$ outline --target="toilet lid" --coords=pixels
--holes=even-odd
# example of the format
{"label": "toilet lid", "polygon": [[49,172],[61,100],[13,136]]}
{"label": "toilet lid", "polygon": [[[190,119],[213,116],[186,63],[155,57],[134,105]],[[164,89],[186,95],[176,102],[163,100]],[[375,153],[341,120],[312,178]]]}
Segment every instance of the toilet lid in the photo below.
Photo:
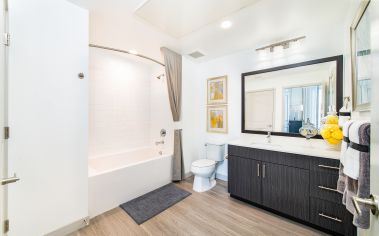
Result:
{"label": "toilet lid", "polygon": [[193,166],[198,167],[207,167],[211,166],[215,164],[215,161],[213,160],[205,159],[201,159],[199,160],[198,160],[192,163]]}

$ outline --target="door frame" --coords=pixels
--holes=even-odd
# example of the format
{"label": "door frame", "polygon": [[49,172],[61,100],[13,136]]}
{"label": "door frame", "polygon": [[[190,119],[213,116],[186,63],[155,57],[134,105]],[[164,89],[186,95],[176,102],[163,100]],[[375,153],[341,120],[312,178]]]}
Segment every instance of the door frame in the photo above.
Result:
{"label": "door frame", "polygon": [[[0,163],[0,179],[8,177],[7,168],[8,170],[7,157],[7,141],[4,135],[4,129],[7,125],[7,76],[8,48],[5,44],[4,39],[1,41],[0,52],[0,72],[0,94],[2,94],[0,98]],[[8,235],[5,231],[5,222],[7,219],[7,185],[0,185],[0,235]],[[2,38],[8,29],[8,0],[0,0],[0,32]]]}

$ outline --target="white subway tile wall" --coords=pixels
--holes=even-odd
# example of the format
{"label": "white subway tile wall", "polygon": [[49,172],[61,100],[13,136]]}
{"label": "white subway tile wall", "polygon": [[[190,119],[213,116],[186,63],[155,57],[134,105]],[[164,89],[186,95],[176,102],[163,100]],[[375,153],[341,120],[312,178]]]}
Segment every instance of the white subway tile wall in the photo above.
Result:
{"label": "white subway tile wall", "polygon": [[132,56],[118,54],[97,49],[90,49],[90,92],[90,103],[89,154],[89,158],[103,156],[115,153],[120,153],[128,150],[152,145],[151,135],[150,131],[151,127],[151,91],[152,69],[150,65]]}

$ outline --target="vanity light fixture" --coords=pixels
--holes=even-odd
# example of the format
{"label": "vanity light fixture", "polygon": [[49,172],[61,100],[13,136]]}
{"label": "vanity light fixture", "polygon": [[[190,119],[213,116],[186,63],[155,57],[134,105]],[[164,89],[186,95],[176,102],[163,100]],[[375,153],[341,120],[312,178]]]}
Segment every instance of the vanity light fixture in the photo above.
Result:
{"label": "vanity light fixture", "polygon": [[264,51],[268,49],[269,49],[270,52],[273,53],[276,47],[281,47],[281,49],[286,49],[290,48],[291,45],[296,43],[297,44],[302,40],[306,38],[306,36],[302,36],[300,37],[299,37],[283,41],[272,44],[262,47],[256,49],[257,52]]}
{"label": "vanity light fixture", "polygon": [[224,29],[228,29],[232,26],[232,22],[229,20],[224,20],[226,21],[222,21],[220,25],[221,28]]}

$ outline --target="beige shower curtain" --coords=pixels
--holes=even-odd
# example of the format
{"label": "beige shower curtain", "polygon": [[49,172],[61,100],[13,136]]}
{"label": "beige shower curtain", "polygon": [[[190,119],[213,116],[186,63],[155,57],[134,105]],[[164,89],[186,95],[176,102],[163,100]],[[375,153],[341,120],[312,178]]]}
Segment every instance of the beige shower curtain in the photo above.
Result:
{"label": "beige shower curtain", "polygon": [[[167,48],[163,47],[162,46],[161,51],[164,57],[165,67],[165,71],[167,82],[168,91],[170,104],[173,120],[175,122],[179,122],[181,114],[181,106],[182,84],[182,56],[179,54]],[[172,181],[178,181],[184,179],[183,153],[182,148],[182,129],[175,129],[174,134],[174,149],[172,171]]]}

